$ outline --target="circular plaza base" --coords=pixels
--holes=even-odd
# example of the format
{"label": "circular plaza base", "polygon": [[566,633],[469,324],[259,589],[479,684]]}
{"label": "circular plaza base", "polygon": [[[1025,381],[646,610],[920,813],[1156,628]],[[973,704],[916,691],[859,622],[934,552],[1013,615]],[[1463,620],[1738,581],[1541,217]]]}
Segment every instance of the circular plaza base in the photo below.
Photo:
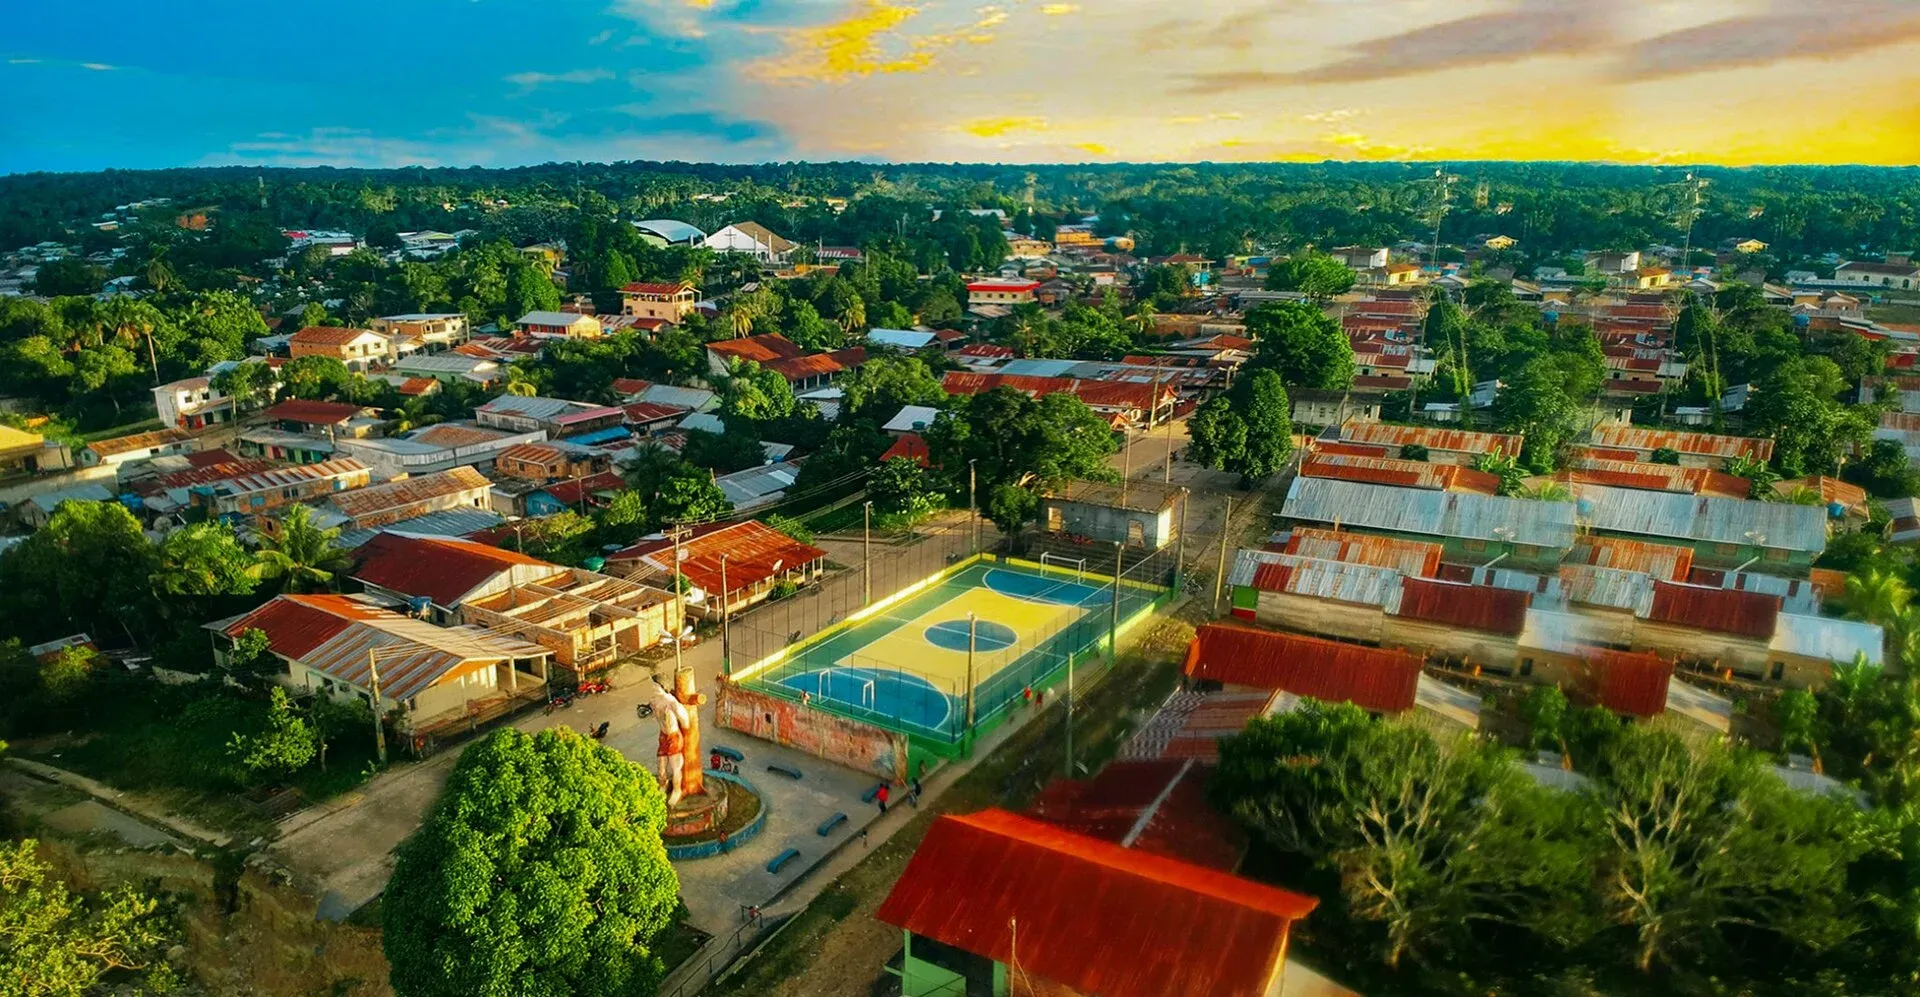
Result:
{"label": "circular plaza base", "polygon": [[764,825],[767,812],[765,802],[750,784],[736,775],[708,770],[704,774],[705,792],[698,796],[685,797],[676,805],[669,808],[663,838],[670,859],[678,860],[708,857],[728,851],[757,835]]}

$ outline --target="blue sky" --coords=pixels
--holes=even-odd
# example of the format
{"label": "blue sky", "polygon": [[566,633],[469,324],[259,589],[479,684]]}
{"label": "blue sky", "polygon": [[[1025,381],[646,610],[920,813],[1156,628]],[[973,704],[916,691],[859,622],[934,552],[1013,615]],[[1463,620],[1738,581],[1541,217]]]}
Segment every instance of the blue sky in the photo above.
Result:
{"label": "blue sky", "polygon": [[[964,0],[205,0],[20,1],[0,45],[0,172],[227,164],[379,166],[525,164],[551,161],[851,159],[1022,162],[1520,158],[1668,162],[1920,163],[1920,0]],[[1873,80],[1874,101],[1859,102],[1859,80]]]}

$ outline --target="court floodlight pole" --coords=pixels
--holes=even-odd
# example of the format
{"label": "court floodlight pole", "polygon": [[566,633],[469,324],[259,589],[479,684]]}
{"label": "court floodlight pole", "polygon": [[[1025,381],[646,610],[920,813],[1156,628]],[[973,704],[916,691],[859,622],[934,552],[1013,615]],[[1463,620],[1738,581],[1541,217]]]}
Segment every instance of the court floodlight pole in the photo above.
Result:
{"label": "court floodlight pole", "polygon": [[729,554],[723,553],[720,560],[722,635],[722,674],[730,677],[730,600],[727,568]]}
{"label": "court floodlight pole", "polygon": [[1109,666],[1113,666],[1117,661],[1117,631],[1120,618],[1120,600],[1122,565],[1124,546],[1122,541],[1115,541],[1115,569],[1113,579],[1113,591],[1111,603],[1111,613],[1109,651]]}
{"label": "court floodlight pole", "polygon": [[966,729],[962,732],[963,736],[970,736],[974,727],[976,703],[975,696],[975,652],[977,637],[977,614],[970,611],[968,615],[969,639],[966,675]]}
{"label": "court floodlight pole", "polygon": [[968,463],[969,479],[969,503],[971,548],[970,555],[979,553],[977,500],[976,495],[976,459],[970,459]]}
{"label": "court floodlight pole", "polygon": [[1176,538],[1173,580],[1175,588],[1182,588],[1184,579],[1184,546],[1187,512],[1190,501],[1190,491],[1184,487],[1180,491],[1180,514]]}
{"label": "court floodlight pole", "polygon": [[871,605],[871,514],[872,500],[863,503],[863,555],[864,559],[863,570],[863,608]]}

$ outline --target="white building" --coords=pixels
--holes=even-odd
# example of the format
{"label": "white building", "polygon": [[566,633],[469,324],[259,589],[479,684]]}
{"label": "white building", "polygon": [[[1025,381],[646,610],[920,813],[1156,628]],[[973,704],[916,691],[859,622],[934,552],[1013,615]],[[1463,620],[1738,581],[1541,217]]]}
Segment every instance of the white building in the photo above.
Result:
{"label": "white building", "polygon": [[203,376],[172,382],[152,389],[159,420],[163,426],[169,426],[193,432],[233,420],[235,406],[234,399],[213,388],[210,377]]}

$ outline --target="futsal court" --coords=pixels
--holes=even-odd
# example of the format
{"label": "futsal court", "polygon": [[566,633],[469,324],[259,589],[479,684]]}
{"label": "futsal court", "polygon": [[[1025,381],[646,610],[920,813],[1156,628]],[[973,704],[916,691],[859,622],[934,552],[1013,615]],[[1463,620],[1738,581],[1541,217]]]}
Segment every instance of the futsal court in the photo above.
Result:
{"label": "futsal court", "polygon": [[973,564],[875,615],[793,649],[786,658],[744,678],[748,682],[781,687],[790,698],[801,698],[828,710],[878,722],[909,733],[956,739],[965,729],[967,683],[972,675],[976,721],[1024,694],[1024,690],[1106,635],[1113,590],[1105,578],[1089,578],[1074,561],[1044,571],[998,563]]}

